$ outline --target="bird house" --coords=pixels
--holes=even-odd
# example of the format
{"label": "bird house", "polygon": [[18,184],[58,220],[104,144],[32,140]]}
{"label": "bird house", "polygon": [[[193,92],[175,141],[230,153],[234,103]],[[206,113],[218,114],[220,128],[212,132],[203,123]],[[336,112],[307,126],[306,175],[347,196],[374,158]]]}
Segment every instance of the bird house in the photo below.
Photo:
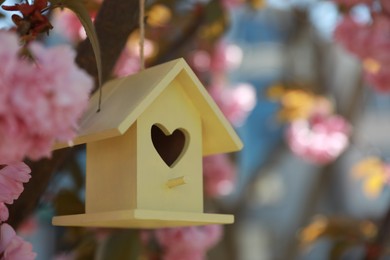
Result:
{"label": "bird house", "polygon": [[86,165],[86,191],[85,214],[53,217],[53,224],[63,226],[137,227],[144,228],[197,225],[217,223],[233,223],[234,219],[233,215],[208,214],[203,212],[203,191],[202,156],[237,151],[243,147],[240,139],[195,75],[183,59],[179,59],[147,69],[137,74],[110,81],[103,88],[101,111],[96,113],[99,96],[95,95],[91,98],[89,107],[81,121],[79,135],[74,141],[74,145],[85,143],[87,152]]}

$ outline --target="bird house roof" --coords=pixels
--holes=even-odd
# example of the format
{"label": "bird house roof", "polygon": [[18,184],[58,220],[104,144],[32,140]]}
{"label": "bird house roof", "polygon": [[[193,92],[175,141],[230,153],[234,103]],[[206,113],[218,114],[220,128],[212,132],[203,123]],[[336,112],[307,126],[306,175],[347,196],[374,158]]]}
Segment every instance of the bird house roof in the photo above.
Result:
{"label": "bird house roof", "polygon": [[[178,81],[180,85],[198,111],[202,122],[203,154],[205,155],[236,151],[242,149],[242,144],[241,140],[189,66],[183,59],[178,59],[163,64],[146,69],[136,74],[110,81],[103,86],[102,102],[100,112],[97,112],[99,96],[98,91],[93,95],[90,101],[87,109],[80,122],[80,126],[77,137],[73,141],[74,145],[92,142],[118,136],[124,134],[150,104],[174,81]],[[60,148],[67,145],[59,145],[55,148]]]}

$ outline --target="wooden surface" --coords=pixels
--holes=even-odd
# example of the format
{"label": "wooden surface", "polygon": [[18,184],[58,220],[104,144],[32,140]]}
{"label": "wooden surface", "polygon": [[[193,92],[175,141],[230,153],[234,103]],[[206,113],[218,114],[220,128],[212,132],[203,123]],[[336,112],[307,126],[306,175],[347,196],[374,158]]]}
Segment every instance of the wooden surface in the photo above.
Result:
{"label": "wooden surface", "polygon": [[166,211],[144,210],[136,210],[129,210],[98,213],[82,214],[67,216],[58,216],[53,218],[53,225],[60,226],[79,226],[102,227],[133,228],[157,228],[183,226],[188,226],[214,224],[230,224],[234,222],[234,215],[211,214],[184,212]]}
{"label": "wooden surface", "polygon": [[86,176],[86,212],[89,213],[107,211],[131,209],[136,207],[137,189],[137,145],[136,136],[137,126],[135,123],[124,135],[95,142],[89,143],[87,145]]}
{"label": "wooden surface", "polygon": [[[138,158],[137,163],[137,209],[164,210],[194,212],[203,213],[203,184],[202,161],[202,142],[200,117],[197,110],[188,101],[184,92],[177,83],[173,82],[170,86],[166,88],[144,112],[137,121],[137,154]],[[155,123],[165,130],[166,133],[171,133],[177,129],[182,129],[185,131],[186,141],[183,152],[172,166],[170,167],[164,162],[156,150],[152,142],[151,133],[151,127]],[[167,187],[166,183],[171,179],[175,178],[183,176],[188,180],[187,184],[172,188]]]}

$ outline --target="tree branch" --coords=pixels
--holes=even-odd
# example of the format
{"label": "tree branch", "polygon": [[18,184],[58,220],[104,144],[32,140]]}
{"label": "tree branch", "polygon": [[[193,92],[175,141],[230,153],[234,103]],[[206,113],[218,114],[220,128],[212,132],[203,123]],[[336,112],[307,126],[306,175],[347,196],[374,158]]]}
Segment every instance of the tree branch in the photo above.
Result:
{"label": "tree branch", "polygon": [[[95,26],[101,49],[102,65],[102,73],[103,83],[109,79],[112,71],[127,41],[127,39],[131,32],[138,27],[139,7],[139,0],[104,0],[95,21]],[[89,40],[87,39],[78,46],[78,54],[76,61],[80,67],[84,69],[95,78],[95,82],[97,82],[97,69],[94,54]]]}

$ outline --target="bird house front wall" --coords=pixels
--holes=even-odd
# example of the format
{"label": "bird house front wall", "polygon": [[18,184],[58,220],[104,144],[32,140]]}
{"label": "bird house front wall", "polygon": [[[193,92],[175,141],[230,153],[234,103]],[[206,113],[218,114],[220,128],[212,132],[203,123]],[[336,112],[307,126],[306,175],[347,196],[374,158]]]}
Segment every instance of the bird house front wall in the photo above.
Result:
{"label": "bird house front wall", "polygon": [[180,87],[180,83],[173,81],[152,103],[137,120],[137,152],[138,156],[137,167],[137,208],[144,209],[197,212],[203,212],[203,188],[202,165],[202,129],[200,116],[187,95]]}
{"label": "bird house front wall", "polygon": [[90,213],[119,210],[133,209],[136,205],[136,164],[137,160],[136,149],[136,123],[134,123],[127,131],[124,135],[93,142],[87,144],[87,155],[86,168],[87,172],[86,181],[86,213]]}

